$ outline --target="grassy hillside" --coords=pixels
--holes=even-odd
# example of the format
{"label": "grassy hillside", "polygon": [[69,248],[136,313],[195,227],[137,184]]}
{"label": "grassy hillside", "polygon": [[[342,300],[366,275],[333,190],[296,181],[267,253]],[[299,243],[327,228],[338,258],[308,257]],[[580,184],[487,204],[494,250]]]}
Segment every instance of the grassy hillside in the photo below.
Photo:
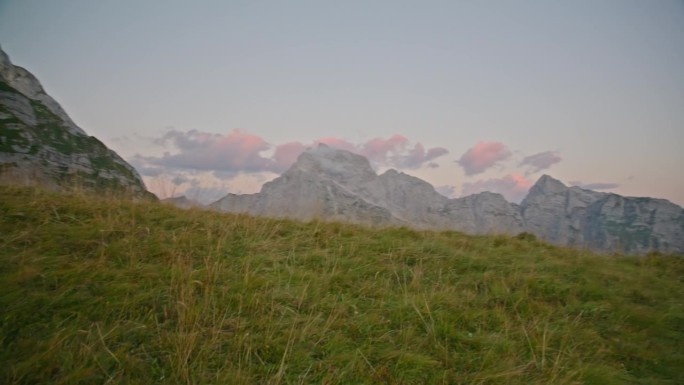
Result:
{"label": "grassy hillside", "polygon": [[363,383],[416,384],[679,384],[684,383],[684,258],[652,255],[644,258],[609,257],[549,246],[528,237],[474,237],[452,232],[438,233],[397,229],[379,230],[338,224],[300,223],[196,211],[183,211],[157,203],[134,203],[0,186],[0,384],[97,384],[106,383],[233,384]]}

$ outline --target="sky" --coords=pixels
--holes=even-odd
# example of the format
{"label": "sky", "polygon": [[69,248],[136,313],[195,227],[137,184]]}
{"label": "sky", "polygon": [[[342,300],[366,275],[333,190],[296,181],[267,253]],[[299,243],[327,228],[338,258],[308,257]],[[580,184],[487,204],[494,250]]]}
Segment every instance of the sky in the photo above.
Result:
{"label": "sky", "polygon": [[161,197],[183,194],[207,202],[230,193],[252,193],[292,165],[300,152],[320,142],[365,155],[379,173],[392,168],[423,179],[451,198],[487,190],[501,193],[512,202],[519,202],[541,174],[551,175],[564,183],[622,195],[664,198],[684,206],[684,1],[600,0],[556,1],[295,1],[0,0],[0,45],[14,63],[32,72],[79,126],[108,145],[139,170],[148,188]]}

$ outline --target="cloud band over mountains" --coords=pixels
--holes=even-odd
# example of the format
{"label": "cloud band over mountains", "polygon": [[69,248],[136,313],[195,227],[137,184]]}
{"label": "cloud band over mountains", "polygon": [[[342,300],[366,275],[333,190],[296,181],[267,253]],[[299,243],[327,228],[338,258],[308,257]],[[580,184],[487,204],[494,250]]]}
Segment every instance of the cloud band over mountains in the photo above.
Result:
{"label": "cloud band over mountains", "polygon": [[236,128],[228,134],[215,134],[192,130],[188,131],[172,130],[153,140],[155,144],[165,147],[170,145],[175,148],[175,153],[167,152],[160,156],[147,156],[137,155],[132,161],[141,174],[147,176],[156,176],[168,171],[211,171],[218,177],[230,177],[238,173],[257,173],[264,172],[281,173],[291,166],[305,149],[322,143],[365,156],[375,167],[394,167],[400,169],[417,169],[425,167],[434,168],[439,166],[434,160],[448,153],[447,149],[440,147],[425,148],[422,143],[412,144],[408,138],[400,135],[394,135],[388,138],[374,138],[363,143],[357,144],[335,137],[325,137],[308,144],[297,141],[289,142],[273,146],[261,137]]}

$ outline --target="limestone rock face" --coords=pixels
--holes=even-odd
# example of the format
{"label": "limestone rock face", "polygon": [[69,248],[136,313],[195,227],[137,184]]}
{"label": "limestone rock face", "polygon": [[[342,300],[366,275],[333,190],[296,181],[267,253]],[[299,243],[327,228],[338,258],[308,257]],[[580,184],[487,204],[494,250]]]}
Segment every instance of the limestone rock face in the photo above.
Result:
{"label": "limestone rock face", "polygon": [[669,253],[684,253],[684,209],[666,200],[649,198],[638,198],[624,197],[614,194],[609,194],[587,208],[587,214],[583,224],[585,244],[588,248],[599,250],[624,252],[630,254],[641,254],[656,250]]}
{"label": "limestone rock face", "polygon": [[91,191],[123,192],[140,197],[153,197],[146,189],[136,170],[115,153],[94,137],[88,135],[72,121],[57,102],[45,92],[38,80],[25,69],[13,65],[6,54],[0,48],[0,183],[38,184],[51,188],[75,187]]}
{"label": "limestone rock face", "polygon": [[363,187],[362,194],[367,194],[369,200],[386,207],[396,216],[406,222],[411,223],[414,227],[423,228],[441,228],[450,222],[446,214],[446,206],[449,200],[435,191],[432,185],[422,180],[394,170],[388,170]]}
{"label": "limestone rock face", "polygon": [[521,211],[527,230],[545,240],[555,244],[588,248],[599,251],[641,254],[653,251],[672,253],[684,253],[684,209],[666,200],[649,198],[635,198],[591,191],[575,187],[568,187],[548,176],[543,176],[532,188],[521,204]]}
{"label": "limestone rock face", "polygon": [[507,202],[503,196],[497,193],[485,192],[472,195],[457,199],[450,200],[448,207],[451,222],[449,229],[460,231],[471,234],[509,234],[514,235],[525,231],[526,229],[518,206]]}
{"label": "limestone rock face", "polygon": [[520,206],[523,218],[528,231],[551,243],[573,246],[582,246],[584,242],[584,235],[582,227],[583,220],[586,215],[586,210],[588,206],[604,197],[606,194],[574,187],[569,188],[557,180],[544,174],[530,190]]}

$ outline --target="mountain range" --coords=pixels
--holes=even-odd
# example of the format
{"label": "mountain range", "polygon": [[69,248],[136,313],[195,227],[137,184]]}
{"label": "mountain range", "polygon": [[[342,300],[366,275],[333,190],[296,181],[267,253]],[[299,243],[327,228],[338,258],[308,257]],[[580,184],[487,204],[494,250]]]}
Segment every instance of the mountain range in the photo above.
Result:
{"label": "mountain range", "polygon": [[[394,170],[377,175],[365,157],[321,144],[302,153],[291,167],[279,177],[265,184],[259,193],[243,195],[229,194],[208,206],[218,211],[303,220],[321,219],[379,226],[402,226],[419,229],[452,230],[472,234],[532,234],[550,243],[607,252],[642,254],[654,251],[684,255],[684,209],[664,199],[627,197],[567,186],[550,176],[541,176],[520,205],[507,202],[501,194],[486,192],[455,199],[442,196],[427,182]],[[96,138],[88,135],[71,120],[59,103],[47,94],[36,77],[23,68],[14,65],[0,48],[0,183],[38,184],[55,189],[78,187],[87,191],[124,193],[137,198],[157,198],[148,192],[138,172],[122,158]],[[172,198],[167,203],[187,208],[199,205],[185,198]]]}
{"label": "mountain range", "polygon": [[510,203],[500,194],[488,192],[452,199],[441,196],[428,182],[391,169],[377,176],[366,157],[320,144],[301,154],[295,163],[279,177],[265,184],[259,193],[238,195],[229,194],[208,206],[218,211],[303,220],[339,221],[380,226],[404,226],[419,229],[462,231],[471,234],[511,234],[530,233],[552,244],[592,249],[597,251],[640,254],[656,251],[671,253],[684,253],[684,209],[664,199],[626,197],[568,186],[547,175],[542,176],[531,189],[521,204]]}

